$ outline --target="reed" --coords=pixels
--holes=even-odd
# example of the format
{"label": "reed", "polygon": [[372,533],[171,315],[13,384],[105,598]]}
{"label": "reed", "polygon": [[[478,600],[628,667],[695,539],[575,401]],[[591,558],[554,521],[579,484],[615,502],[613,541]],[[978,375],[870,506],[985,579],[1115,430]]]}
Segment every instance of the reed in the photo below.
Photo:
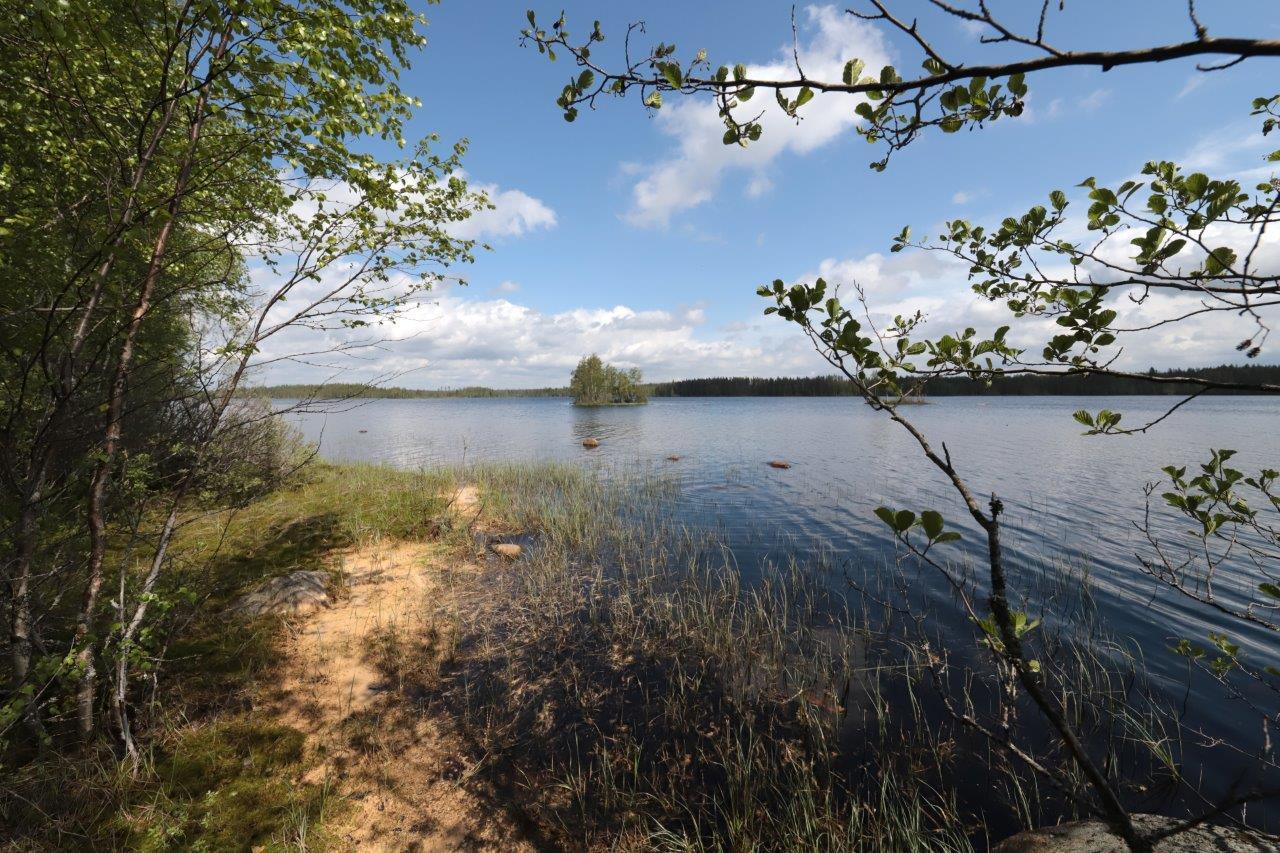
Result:
{"label": "reed", "polygon": [[[746,578],[716,533],[685,524],[679,515],[679,481],[652,469],[482,466],[466,471],[501,530],[525,533],[526,553],[515,565],[494,567],[485,601],[461,616],[455,654],[439,673],[429,711],[453,722],[514,786],[534,822],[562,843],[678,850],[777,849],[854,850],[983,848],[989,837],[1077,813],[1070,797],[1081,789],[1017,695],[971,625],[939,627],[932,614],[906,605],[921,581],[906,564],[888,564],[872,573],[877,589],[851,588],[831,558],[791,559]],[[1141,661],[1092,622],[1087,577],[1055,565],[1036,576],[1030,595],[1064,615],[1042,630],[1046,672],[1066,713],[1106,756],[1106,767],[1132,789],[1175,775],[1176,753],[1161,712],[1141,693]],[[1007,735],[1013,745],[1056,772],[1046,780],[965,721],[966,717]]]}

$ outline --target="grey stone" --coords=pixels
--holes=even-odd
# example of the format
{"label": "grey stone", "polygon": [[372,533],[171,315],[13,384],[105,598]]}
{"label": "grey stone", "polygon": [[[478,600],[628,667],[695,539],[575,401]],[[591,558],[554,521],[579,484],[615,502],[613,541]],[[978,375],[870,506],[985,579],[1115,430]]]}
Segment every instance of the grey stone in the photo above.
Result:
{"label": "grey stone", "polygon": [[[1085,820],[1019,833],[993,846],[992,853],[1127,853],[1127,845],[1103,823],[1097,820]],[[1253,833],[1230,827],[1211,825],[1201,825],[1161,840],[1154,847],[1155,853],[1260,853],[1280,850],[1280,837]],[[1135,826],[1142,834],[1149,835],[1174,827],[1179,820],[1153,815],[1133,815]]]}
{"label": "grey stone", "polygon": [[301,570],[269,579],[233,602],[230,608],[231,613],[253,617],[271,614],[286,615],[304,615],[320,608],[329,606],[331,602],[328,592],[329,574],[322,571]]}

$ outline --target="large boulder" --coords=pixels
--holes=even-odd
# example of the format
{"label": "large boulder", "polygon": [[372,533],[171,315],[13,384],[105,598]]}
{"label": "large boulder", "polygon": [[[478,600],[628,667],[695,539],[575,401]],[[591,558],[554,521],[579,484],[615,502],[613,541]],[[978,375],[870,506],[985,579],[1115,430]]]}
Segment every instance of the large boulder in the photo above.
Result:
{"label": "large boulder", "polygon": [[331,601],[328,591],[329,574],[322,571],[301,570],[271,578],[233,602],[229,610],[235,614],[251,617],[267,615],[304,615],[330,605]]}
{"label": "large boulder", "polygon": [[[1084,820],[1020,833],[992,846],[992,853],[1127,853],[1127,845],[1104,823],[1097,820]],[[1211,825],[1201,825],[1158,841],[1154,847],[1155,853],[1257,853],[1280,850],[1280,837],[1250,833],[1235,828]],[[1179,822],[1171,818],[1141,814],[1132,816],[1135,826],[1143,835],[1151,835],[1174,827]]]}

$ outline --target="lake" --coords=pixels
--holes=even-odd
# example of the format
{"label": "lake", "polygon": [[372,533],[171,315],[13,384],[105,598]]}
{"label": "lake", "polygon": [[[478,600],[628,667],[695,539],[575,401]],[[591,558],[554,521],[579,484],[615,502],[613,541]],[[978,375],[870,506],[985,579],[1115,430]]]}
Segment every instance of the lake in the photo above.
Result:
{"label": "lake", "polygon": [[[761,572],[793,555],[827,554],[855,576],[882,572],[894,555],[894,542],[873,512],[877,506],[938,510],[965,535],[951,553],[959,563],[980,561],[985,543],[951,488],[903,429],[854,398],[665,398],[640,407],[576,408],[562,398],[391,399],[334,405],[335,411],[298,412],[289,417],[327,460],[385,463],[406,468],[460,465],[480,461],[569,462],[608,471],[641,465],[678,481],[680,518],[692,525],[716,529],[745,573]],[[1087,568],[1100,615],[1113,635],[1142,649],[1153,684],[1171,698],[1200,699],[1199,725],[1248,740],[1256,735],[1257,716],[1223,712],[1218,687],[1199,677],[1187,694],[1187,663],[1167,650],[1172,638],[1204,639],[1208,629],[1223,624],[1211,610],[1159,587],[1138,569],[1137,557],[1148,546],[1133,525],[1143,517],[1144,484],[1161,478],[1164,464],[1197,466],[1213,447],[1239,449],[1231,464],[1247,472],[1280,465],[1280,399],[1223,396],[1199,398],[1143,436],[1084,436],[1071,414],[1080,408],[1120,410],[1127,426],[1160,416],[1176,397],[953,397],[903,409],[938,448],[945,443],[958,470],[978,495],[998,494],[1006,506],[1006,543],[1015,587],[1033,571]],[[1280,664],[1273,635],[1230,624],[1232,636],[1255,662]],[[1159,512],[1152,525],[1163,534],[1175,534],[1188,524]],[[945,609],[950,595],[940,582],[935,596]],[[1229,596],[1233,581],[1223,577],[1217,591]],[[767,466],[775,458],[792,464],[786,471]],[[592,451],[580,443],[590,436],[602,443]],[[1236,581],[1253,587],[1255,576]]]}

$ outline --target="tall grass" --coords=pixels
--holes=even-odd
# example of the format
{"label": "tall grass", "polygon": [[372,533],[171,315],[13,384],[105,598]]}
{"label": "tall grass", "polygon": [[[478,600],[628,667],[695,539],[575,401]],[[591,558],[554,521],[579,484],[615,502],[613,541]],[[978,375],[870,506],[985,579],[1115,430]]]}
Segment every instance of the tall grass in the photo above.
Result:
{"label": "tall grass", "polygon": [[[228,625],[223,606],[265,577],[303,568],[333,568],[332,549],[393,539],[436,540],[441,557],[474,558],[480,534],[523,542],[525,554],[511,564],[494,559],[421,643],[378,637],[370,653],[395,685],[474,749],[472,769],[524,810],[528,830],[552,845],[591,848],[682,850],[965,850],[985,847],[988,836],[1074,813],[1069,795],[1081,786],[999,670],[993,672],[971,625],[936,618],[919,605],[930,582],[903,564],[874,567],[853,591],[830,555],[806,562],[790,559],[745,579],[724,541],[680,517],[679,482],[640,468],[589,470],[574,466],[485,465],[464,470],[401,472],[378,466],[314,466],[298,481],[240,510],[192,517],[175,544],[171,587],[173,639],[167,650],[141,774],[124,774],[111,751],[0,769],[0,826],[25,847],[219,848],[244,843],[270,848],[322,849],[325,818],[340,806],[324,787],[294,783],[308,766],[295,733],[255,714],[255,693],[279,661],[279,627],[271,622]],[[1104,756],[1106,769],[1132,787],[1176,779],[1178,748],[1158,710],[1141,700],[1141,662],[1092,624],[1087,579],[1053,566],[1029,595],[1062,615],[1038,630],[1043,663],[1064,710]],[[1036,774],[962,719],[966,715],[1053,769],[1054,780]],[[459,512],[457,488],[477,485],[482,505]]]}
{"label": "tall grass", "polygon": [[670,509],[675,483],[641,472],[614,470],[605,478],[574,468],[485,467],[471,471],[495,514],[511,529],[536,532],[525,557],[491,581],[500,588],[463,621],[463,635],[430,709],[451,719],[518,784],[533,820],[555,839],[584,846],[682,850],[804,849],[808,850],[969,849],[970,827],[962,826],[949,800],[895,759],[904,751],[887,750],[884,763],[854,767],[842,762],[842,733],[867,691],[866,641],[830,580],[791,565],[757,583],[746,584],[720,543],[679,523]]}
{"label": "tall grass", "polygon": [[[452,720],[525,803],[533,823],[561,842],[584,846],[682,850],[963,850],[986,847],[989,832],[1005,833],[1080,813],[1074,798],[1085,787],[1042,726],[967,623],[936,621],[909,601],[930,580],[892,563],[873,573],[876,588],[851,591],[829,558],[768,566],[747,581],[723,541],[679,518],[678,482],[639,468],[586,471],[575,467],[482,466],[465,474],[485,495],[486,514],[504,533],[522,533],[527,552],[514,565],[494,568],[487,594],[462,616],[451,659],[432,676],[431,713]],[[1087,579],[1057,567],[1038,578],[1031,597],[1050,602],[1062,617],[1038,630],[1045,671],[1065,712],[1103,755],[1107,770],[1132,792],[1176,776],[1176,750],[1160,713],[1141,692],[1141,662],[1092,623]],[[1019,760],[1019,754],[1039,763],[1047,777]]]}

